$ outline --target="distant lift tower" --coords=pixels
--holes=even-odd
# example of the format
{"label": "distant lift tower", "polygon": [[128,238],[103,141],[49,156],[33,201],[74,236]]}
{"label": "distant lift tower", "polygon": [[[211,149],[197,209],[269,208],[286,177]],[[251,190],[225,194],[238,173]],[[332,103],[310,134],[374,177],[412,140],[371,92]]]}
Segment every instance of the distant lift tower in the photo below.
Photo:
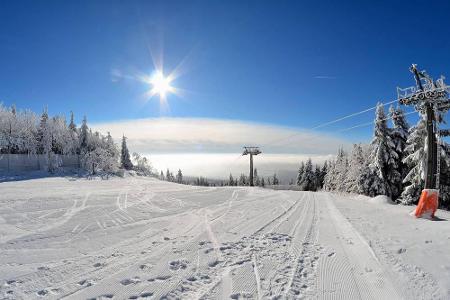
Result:
{"label": "distant lift tower", "polygon": [[245,148],[244,146],[244,151],[242,155],[250,155],[250,172],[249,176],[250,186],[254,186],[253,181],[253,155],[257,155],[262,153],[261,152],[259,149],[259,147],[247,146]]}

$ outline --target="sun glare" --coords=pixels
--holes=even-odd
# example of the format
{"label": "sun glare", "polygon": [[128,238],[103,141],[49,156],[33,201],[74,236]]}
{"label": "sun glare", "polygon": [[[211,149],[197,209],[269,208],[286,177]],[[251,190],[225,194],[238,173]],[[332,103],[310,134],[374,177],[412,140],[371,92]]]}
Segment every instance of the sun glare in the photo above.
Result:
{"label": "sun glare", "polygon": [[166,77],[165,77],[161,71],[157,71],[150,79],[150,83],[152,87],[151,92],[152,96],[158,94],[161,99],[164,99],[168,93],[170,93],[174,92],[174,88],[170,85],[172,80],[171,80],[170,76]]}

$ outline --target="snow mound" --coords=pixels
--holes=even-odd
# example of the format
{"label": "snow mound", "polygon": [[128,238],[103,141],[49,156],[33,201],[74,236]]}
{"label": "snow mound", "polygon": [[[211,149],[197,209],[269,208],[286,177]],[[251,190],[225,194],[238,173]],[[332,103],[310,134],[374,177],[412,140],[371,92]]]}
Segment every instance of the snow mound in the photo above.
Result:
{"label": "snow mound", "polygon": [[395,204],[390,197],[384,195],[380,195],[372,198],[372,197],[367,196],[363,195],[358,195],[353,199],[360,201],[365,201],[374,204],[391,204],[391,205]]}
{"label": "snow mound", "polygon": [[374,204],[395,204],[390,197],[384,195],[380,195],[372,198],[369,198],[368,202]]}

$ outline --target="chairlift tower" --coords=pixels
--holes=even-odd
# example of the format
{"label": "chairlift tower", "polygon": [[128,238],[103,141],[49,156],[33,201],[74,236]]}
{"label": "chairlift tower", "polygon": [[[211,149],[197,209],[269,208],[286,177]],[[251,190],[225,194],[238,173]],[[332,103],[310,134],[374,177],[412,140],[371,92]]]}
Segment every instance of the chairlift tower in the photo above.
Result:
{"label": "chairlift tower", "polygon": [[435,81],[424,71],[419,71],[414,63],[410,69],[414,76],[416,82],[416,86],[409,87],[404,89],[397,87],[397,92],[399,103],[405,105],[412,105],[418,111],[425,114],[426,118],[427,140],[427,156],[425,174],[425,189],[434,189],[439,190],[440,161],[439,156],[440,151],[438,144],[440,145],[440,136],[442,132],[445,136],[448,130],[444,130],[440,131],[438,126],[441,118],[440,112],[447,112],[450,108],[450,102],[448,96],[450,92],[450,87],[444,83],[445,77],[441,76],[441,78]]}
{"label": "chairlift tower", "polygon": [[253,155],[257,155],[262,153],[261,152],[259,149],[259,147],[249,146],[245,146],[244,149],[244,151],[242,155],[250,155],[250,172],[249,176],[250,186],[254,186],[253,181]]}

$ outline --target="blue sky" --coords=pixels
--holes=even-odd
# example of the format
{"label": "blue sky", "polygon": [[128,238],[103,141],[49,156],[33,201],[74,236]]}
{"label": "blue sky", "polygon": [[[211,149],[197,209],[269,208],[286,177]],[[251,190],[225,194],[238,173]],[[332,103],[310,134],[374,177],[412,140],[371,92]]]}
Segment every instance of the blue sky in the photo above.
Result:
{"label": "blue sky", "polygon": [[[200,1],[0,1],[0,101],[7,105],[14,103],[19,107],[40,111],[47,104],[51,114],[75,112],[78,121],[86,113],[90,122],[106,124],[120,120],[165,117],[228,119],[299,128],[307,128],[374,105],[379,101],[387,101],[396,98],[396,86],[411,86],[414,82],[407,68],[414,62],[434,76],[450,75],[450,1]],[[169,95],[170,111],[161,112],[157,98],[146,101],[143,95],[150,87],[133,78],[140,74],[150,74],[154,69],[151,53],[163,55],[165,73],[178,67],[183,72],[172,84],[184,91],[182,96]],[[338,134],[334,130],[373,120],[371,112],[319,130],[328,134],[353,141],[370,139],[371,127]]]}

